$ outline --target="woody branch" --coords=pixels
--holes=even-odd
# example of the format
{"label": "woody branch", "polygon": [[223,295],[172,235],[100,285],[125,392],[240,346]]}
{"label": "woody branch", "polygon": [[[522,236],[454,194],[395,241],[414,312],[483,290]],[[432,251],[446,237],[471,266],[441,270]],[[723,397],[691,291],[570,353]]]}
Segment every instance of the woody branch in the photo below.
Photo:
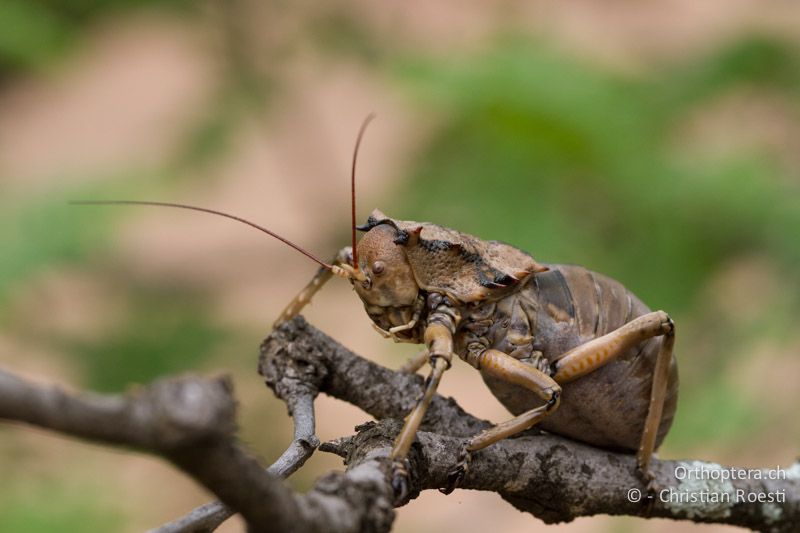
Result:
{"label": "woody branch", "polygon": [[[283,526],[326,531],[389,531],[393,518],[387,456],[401,419],[423,387],[421,377],[393,372],[359,357],[298,318],[280,327],[263,343],[260,370],[267,382],[304,422],[298,423],[295,441],[279,463],[283,472],[299,467],[314,448],[313,415],[306,400],[321,391],[356,405],[383,422],[361,426],[355,436],[324,445],[324,449],[347,457],[347,472],[326,474],[308,494],[297,494],[263,468],[237,443],[235,435],[235,404],[229,382],[223,379],[178,378],[161,380],[133,395],[105,396],[66,392],[60,389],[30,383],[0,370],[0,418],[24,422],[90,440],[129,447],[163,456],[220,497],[224,504],[210,504],[167,526],[162,531],[211,531],[232,510],[240,511],[253,531]],[[528,435],[506,440],[476,454],[463,488],[496,491],[514,506],[549,522],[568,521],[576,517],[603,513],[661,517],[733,524],[760,530],[791,531],[800,520],[800,464],[788,469],[786,479],[739,479],[708,487],[709,491],[740,491],[745,494],[784,492],[786,502],[685,505],[630,501],[629,490],[646,491],[636,474],[634,456],[608,452],[550,435]],[[461,410],[452,400],[436,396],[411,454],[411,485],[414,492],[442,486],[456,458],[462,439],[489,425]],[[720,466],[696,461],[655,461],[659,489],[688,490],[674,475],[676,468],[712,470]]]}
{"label": "woody branch", "polygon": [[[653,460],[657,493],[653,499],[647,499],[647,488],[637,474],[635,456],[599,449],[557,436],[530,431],[519,437],[501,441],[475,454],[467,477],[461,488],[497,492],[512,505],[549,523],[570,521],[577,517],[604,514],[670,518],[709,523],[722,523],[778,532],[795,530],[800,520],[800,461],[783,469],[749,470],[696,460],[670,461]],[[355,437],[323,446],[350,459],[358,456],[361,443],[373,436],[391,440],[401,427],[400,421],[412,408],[423,387],[423,377],[391,371],[356,355],[300,318],[280,326],[263,344],[259,369],[270,386],[298,363],[318,379],[320,391],[355,405],[382,422],[375,426],[362,427]],[[436,395],[429,409],[410,457],[412,493],[445,486],[448,473],[456,462],[463,439],[491,425],[465,412],[451,399]],[[730,497],[728,502],[679,502],[680,497],[693,495]],[[784,502],[738,501],[751,496],[784,495]],[[721,480],[722,471],[748,472],[737,479]],[[710,474],[714,479],[696,479]]]}

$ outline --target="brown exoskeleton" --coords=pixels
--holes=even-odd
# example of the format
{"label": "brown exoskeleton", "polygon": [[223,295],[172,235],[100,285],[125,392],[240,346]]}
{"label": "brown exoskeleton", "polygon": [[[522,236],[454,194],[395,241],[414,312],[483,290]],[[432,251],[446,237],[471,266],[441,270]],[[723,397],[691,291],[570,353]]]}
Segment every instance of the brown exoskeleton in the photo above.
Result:
{"label": "brown exoskeleton", "polygon": [[[676,407],[678,383],[677,366],[673,353],[674,323],[664,311],[652,312],[620,283],[579,266],[539,263],[518,248],[496,241],[488,241],[431,223],[394,220],[375,209],[360,230],[366,232],[357,243],[353,224],[353,245],[342,249],[331,264],[324,263],[301,248],[266,229],[238,217],[208,209],[169,203],[128,201],[87,203],[128,203],[172,206],[214,213],[243,222],[275,236],[322,265],[312,280],[283,311],[276,324],[296,316],[332,275],[348,278],[379,333],[398,342],[423,343],[427,349],[404,369],[414,372],[428,362],[431,368],[424,393],[406,419],[391,453],[394,462],[393,485],[398,503],[407,499],[406,457],[424,415],[443,374],[456,355],[480,371],[491,392],[516,416],[466,440],[443,492],[450,492],[464,480],[472,453],[536,425],[548,431],[604,448],[636,451],[639,471],[650,480],[649,459],[670,428]],[[359,133],[353,163],[353,177],[358,148],[367,120]],[[353,192],[353,221],[355,217],[355,196]]]}

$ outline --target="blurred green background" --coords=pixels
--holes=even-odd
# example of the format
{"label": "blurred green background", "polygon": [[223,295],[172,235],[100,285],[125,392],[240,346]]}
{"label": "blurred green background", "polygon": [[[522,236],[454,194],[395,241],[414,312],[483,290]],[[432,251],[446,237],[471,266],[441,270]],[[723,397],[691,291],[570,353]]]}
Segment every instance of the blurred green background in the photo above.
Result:
{"label": "blurred green background", "polygon": [[[799,333],[793,326],[800,304],[800,8],[785,2],[671,2],[648,7],[628,2],[509,2],[467,7],[458,2],[373,4],[342,0],[324,5],[243,0],[228,2],[2,0],[0,15],[0,364],[30,376],[78,388],[117,392],[167,373],[232,372],[241,402],[242,438],[268,463],[290,440],[290,422],[255,373],[258,344],[283,306],[315,271],[302,257],[227,221],[146,208],[69,206],[69,199],[154,199],[207,205],[254,219],[328,257],[348,241],[348,162],[359,123],[370,110],[379,114],[363,145],[358,188],[360,217],[376,205],[395,218],[427,220],[520,246],[542,261],[580,264],[619,279],[652,307],[668,310],[678,325],[677,349],[681,375],[679,411],[661,454],[749,466],[788,464],[800,451]],[[26,428],[0,427],[0,531],[139,531],[178,516],[209,497],[187,480],[157,460],[118,450],[108,450]],[[544,528],[493,496],[461,492],[449,498],[427,494],[399,511],[397,531],[432,531],[446,527],[475,532],[489,526],[508,531]],[[312,322],[360,352],[396,368],[411,351],[381,342],[349,288],[334,284],[307,313]],[[498,422],[506,416],[469,369],[455,367],[442,387],[470,411]],[[346,435],[366,417],[345,404],[319,400],[321,438]],[[693,525],[601,517],[579,520],[561,529],[620,531],[693,529]],[[318,453],[290,482],[302,490],[339,461]],[[242,530],[234,520],[225,529]]]}

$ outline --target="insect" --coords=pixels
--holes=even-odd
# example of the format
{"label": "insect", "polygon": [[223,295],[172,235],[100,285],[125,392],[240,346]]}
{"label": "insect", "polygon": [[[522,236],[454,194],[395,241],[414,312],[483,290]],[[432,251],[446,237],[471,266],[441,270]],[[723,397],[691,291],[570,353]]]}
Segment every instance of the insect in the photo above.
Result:
{"label": "insect", "polygon": [[[352,245],[342,248],[331,263],[323,262],[294,243],[248,220],[212,209],[161,202],[118,201],[78,202],[95,204],[120,203],[167,206],[207,212],[246,223],[286,243],[321,265],[315,276],[284,310],[275,324],[294,318],[333,275],[349,280],[376,329],[388,339],[425,345],[425,350],[404,368],[414,372],[429,362],[430,371],[423,394],[407,418],[392,450],[393,470],[392,482],[398,504],[408,498],[407,456],[421,422],[444,373],[456,355],[479,371],[490,390],[514,416],[466,440],[442,492],[448,493],[460,485],[468,471],[473,453],[535,425],[547,431],[601,447],[636,452],[638,468],[646,480],[652,480],[649,461],[670,427],[676,408],[678,384],[677,364],[673,352],[675,325],[664,311],[651,311],[619,282],[579,266],[540,263],[519,248],[497,241],[488,241],[431,223],[396,220],[375,209],[363,226],[356,226],[355,173],[358,150],[370,117],[361,125],[354,152],[351,176],[352,210]],[[356,229],[365,234],[357,241]]]}

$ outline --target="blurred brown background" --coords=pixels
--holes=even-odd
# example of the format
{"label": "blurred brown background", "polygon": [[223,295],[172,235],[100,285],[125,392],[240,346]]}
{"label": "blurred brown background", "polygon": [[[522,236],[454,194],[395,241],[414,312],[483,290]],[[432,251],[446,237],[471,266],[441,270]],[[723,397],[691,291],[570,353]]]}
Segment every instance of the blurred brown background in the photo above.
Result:
{"label": "blurred brown background", "polygon": [[[360,152],[358,193],[360,219],[377,206],[395,218],[428,220],[520,245],[542,261],[578,263],[620,279],[653,308],[664,308],[676,319],[682,386],[677,419],[660,455],[667,458],[693,457],[742,466],[787,465],[800,453],[799,389],[800,237],[800,4],[787,0],[500,2],[329,2],[114,0],[5,0],[0,3],[0,364],[31,377],[72,387],[117,392],[167,373],[232,373],[239,399],[243,440],[268,464],[291,439],[291,421],[255,372],[258,346],[277,314],[316,270],[304,257],[238,224],[198,214],[150,208],[68,206],[67,200],[120,198],[177,201],[221,209],[255,220],[328,258],[349,240],[349,163],[358,125],[371,110],[379,113]],[[134,453],[98,447],[25,427],[0,427],[0,531],[140,531],[169,520],[208,500],[210,496],[163,462]],[[448,497],[430,491],[399,511],[395,531],[535,531],[546,527],[490,494],[459,491]],[[388,343],[375,334],[348,284],[333,281],[306,312],[307,319],[351,348],[397,368],[416,348]],[[469,366],[455,364],[440,389],[477,416],[499,421],[508,416]],[[558,528],[571,531],[657,531],[701,528],[690,524],[596,516]],[[317,402],[321,440],[343,436],[368,417],[350,406],[323,397]],[[289,483],[304,490],[324,471],[342,466],[338,458],[318,452]],[[242,524],[232,520],[224,529],[239,532]]]}

